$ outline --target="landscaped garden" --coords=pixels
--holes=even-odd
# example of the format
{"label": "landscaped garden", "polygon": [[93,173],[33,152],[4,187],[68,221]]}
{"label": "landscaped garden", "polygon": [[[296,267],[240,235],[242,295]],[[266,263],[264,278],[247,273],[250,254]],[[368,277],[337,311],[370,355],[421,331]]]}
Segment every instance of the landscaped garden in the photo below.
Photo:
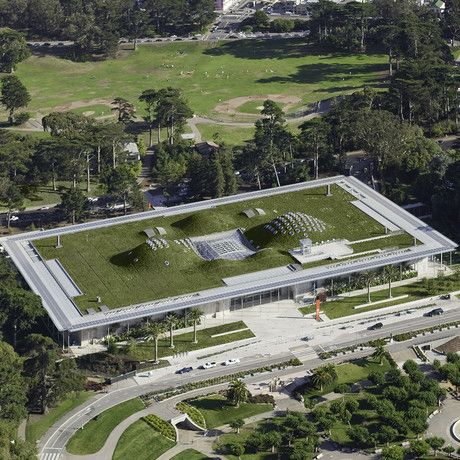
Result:
{"label": "landscaped garden", "polygon": [[171,460],[206,460],[211,458],[193,449],[187,449],[174,456]]}
{"label": "landscaped garden", "polygon": [[124,460],[128,458],[132,458],[138,460],[154,460],[174,446],[175,442],[162,435],[143,419],[140,419],[132,424],[123,432],[116,446],[112,459],[115,460]]}
{"label": "landscaped garden", "polygon": [[129,416],[141,410],[145,407],[142,401],[138,398],[134,398],[110,408],[96,416],[74,434],[70,439],[66,446],[66,450],[70,453],[76,455],[87,455],[96,453],[103,447],[108,437],[115,427]]}
{"label": "landscaped garden", "polygon": [[245,419],[255,415],[273,410],[273,405],[268,403],[259,403],[243,402],[236,406],[231,403],[225,396],[215,394],[200,398],[188,401],[189,404],[199,410],[205,419],[207,428],[213,428],[227,424],[237,419]]}
{"label": "landscaped garden", "polygon": [[[308,233],[313,242],[343,237],[351,241],[385,234],[383,226],[350,203],[355,198],[336,184],[332,189],[333,195],[325,198],[323,188],[309,189],[224,205],[208,210],[111,226],[94,230],[62,235],[61,240],[62,248],[55,249],[55,239],[34,240],[35,245],[45,259],[58,258],[72,278],[84,294],[74,299],[82,310],[96,306],[98,295],[104,304],[111,308],[183,294],[220,286],[223,278],[290,264],[296,260],[286,251],[298,246],[301,234],[273,234],[264,228],[267,223],[287,212],[301,212],[309,214],[325,224],[321,230],[315,229]],[[242,260],[203,260],[191,249],[174,241],[181,239],[229,230],[246,227],[245,236],[262,250]],[[150,227],[161,227],[165,229],[168,247],[154,251],[145,243],[146,237],[143,230]],[[266,213],[250,219],[241,212],[249,208],[261,208]],[[407,235],[400,235],[391,245],[407,246]],[[374,240],[375,248],[386,247],[388,237]]]}
{"label": "landscaped garden", "polygon": [[[354,307],[368,304],[368,293],[354,296],[344,296],[337,300],[327,301],[321,304],[321,310],[331,319],[366,312],[385,307],[393,306],[404,303],[450,292],[460,289],[460,271],[456,271],[453,275],[424,280],[410,284],[393,288],[391,292],[392,297],[389,296],[389,289],[387,288],[377,291],[371,293],[371,302],[380,302],[357,309]],[[316,308],[312,305],[311,306],[301,307],[300,310],[303,314],[313,314]],[[391,300],[396,297],[402,298]],[[397,276],[393,281],[398,280]]]}

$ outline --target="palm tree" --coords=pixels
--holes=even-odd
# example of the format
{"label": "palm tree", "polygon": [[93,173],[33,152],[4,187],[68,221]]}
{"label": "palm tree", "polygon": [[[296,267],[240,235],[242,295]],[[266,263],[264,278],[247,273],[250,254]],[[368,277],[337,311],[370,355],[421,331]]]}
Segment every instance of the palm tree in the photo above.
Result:
{"label": "palm tree", "polygon": [[368,272],[363,272],[360,277],[361,277],[362,281],[366,284],[367,290],[368,303],[372,302],[371,301],[370,289],[372,281],[376,278],[376,274],[375,272],[367,271]]}
{"label": "palm tree", "polygon": [[246,401],[248,397],[248,391],[246,385],[244,381],[239,379],[236,379],[230,382],[227,394],[227,398],[237,407],[239,407],[239,404]]}
{"label": "palm tree", "polygon": [[328,364],[329,365],[322,366],[315,369],[312,376],[312,381],[315,386],[319,388],[322,393],[323,387],[330,384],[337,379],[337,374],[334,365]]}
{"label": "palm tree", "polygon": [[164,318],[164,322],[166,326],[169,330],[170,340],[170,348],[174,348],[173,335],[173,330],[177,324],[178,322],[178,318],[175,314],[171,313]]}
{"label": "palm tree", "polygon": [[193,343],[198,343],[197,339],[196,328],[198,321],[203,317],[204,313],[201,309],[197,308],[192,308],[188,310],[187,314],[187,318],[193,322]]}
{"label": "palm tree", "polygon": [[231,428],[236,430],[237,434],[239,434],[240,430],[244,425],[245,423],[243,419],[239,418],[236,419],[231,421],[229,424]]}
{"label": "palm tree", "polygon": [[148,339],[154,341],[154,363],[158,363],[158,341],[161,336],[165,331],[165,325],[160,322],[154,322],[147,325]]}
{"label": "palm tree", "polygon": [[385,357],[386,353],[386,352],[383,346],[381,345],[379,345],[375,347],[375,350],[373,354],[372,353],[372,358],[373,358],[378,361],[381,366],[383,363],[383,358]]}
{"label": "palm tree", "polygon": [[392,288],[391,284],[394,279],[399,275],[399,271],[396,267],[392,265],[389,265],[384,268],[384,274],[385,278],[388,282],[389,293],[387,297],[392,298]]}

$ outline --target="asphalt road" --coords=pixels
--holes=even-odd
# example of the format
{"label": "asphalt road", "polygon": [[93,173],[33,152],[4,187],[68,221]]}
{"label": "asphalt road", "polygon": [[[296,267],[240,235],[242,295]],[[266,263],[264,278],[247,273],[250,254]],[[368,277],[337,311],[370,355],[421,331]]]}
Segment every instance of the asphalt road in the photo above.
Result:
{"label": "asphalt road", "polygon": [[[42,440],[40,447],[41,458],[62,452],[70,437],[96,415],[113,406],[134,397],[154,391],[175,387],[192,382],[196,382],[214,377],[227,375],[239,371],[247,370],[284,361],[294,356],[289,352],[275,356],[256,356],[244,359],[238,365],[228,367],[220,366],[207,370],[196,370],[180,376],[171,373],[156,381],[140,385],[134,384],[130,386],[117,389],[116,384],[112,388],[108,394],[98,394],[84,405],[72,412],[66,415],[51,428]],[[377,331],[368,331],[366,324],[355,333],[351,334],[350,339],[332,345],[327,349],[338,348],[358,344],[371,339],[375,339],[402,332],[415,330],[452,321],[460,320],[460,310],[456,309],[440,316],[429,318],[418,316],[402,316],[400,321]],[[387,350],[396,352],[427,341],[450,337],[457,334],[457,329],[436,332],[429,337],[422,336],[406,342],[395,342],[388,345]],[[271,372],[270,378],[310,370],[326,362],[316,358],[305,360],[302,366]],[[351,354],[338,356],[327,361],[336,363],[365,356],[370,353],[368,349]],[[264,376],[260,374],[247,378],[248,382],[253,381],[264,380]]]}

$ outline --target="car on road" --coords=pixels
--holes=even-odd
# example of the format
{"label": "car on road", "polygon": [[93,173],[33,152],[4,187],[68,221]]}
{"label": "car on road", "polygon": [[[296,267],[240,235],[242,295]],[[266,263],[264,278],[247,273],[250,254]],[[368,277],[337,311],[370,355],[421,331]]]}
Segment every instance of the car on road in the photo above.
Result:
{"label": "car on road", "polygon": [[216,367],[216,362],[208,362],[204,363],[201,367],[203,368],[201,369],[208,369]]}
{"label": "car on road", "polygon": [[451,296],[450,294],[443,294],[445,295],[441,295],[440,298],[442,300],[448,300],[452,297]]}
{"label": "car on road", "polygon": [[383,327],[383,323],[379,322],[369,327],[368,330],[377,330],[382,328]]}
{"label": "car on road", "polygon": [[222,363],[222,365],[227,366],[235,364],[240,363],[240,359],[238,358],[231,358]]}
{"label": "car on road", "polygon": [[441,308],[437,308],[425,313],[425,315],[423,316],[428,317],[438,316],[444,313],[444,310]]}
{"label": "car on road", "polygon": [[176,371],[176,374],[184,374],[189,372],[193,370],[193,367],[185,367]]}
{"label": "car on road", "polygon": [[14,221],[18,221],[19,219],[19,217],[18,216],[14,216],[14,215],[10,217],[10,221],[12,222]]}
{"label": "car on road", "polygon": [[39,209],[41,210],[48,210],[52,207],[48,206],[44,206]]}
{"label": "car on road", "polygon": [[314,337],[312,336],[304,336],[306,337],[302,337],[301,340],[304,341],[308,341],[313,340]]}

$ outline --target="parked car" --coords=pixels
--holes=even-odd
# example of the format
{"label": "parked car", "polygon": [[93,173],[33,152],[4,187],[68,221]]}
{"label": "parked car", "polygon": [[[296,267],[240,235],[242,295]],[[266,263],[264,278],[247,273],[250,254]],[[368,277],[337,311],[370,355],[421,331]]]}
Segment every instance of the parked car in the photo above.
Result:
{"label": "parked car", "polygon": [[225,366],[227,366],[235,364],[240,363],[240,359],[236,358],[231,358],[222,363]]}
{"label": "parked car", "polygon": [[185,367],[176,371],[176,374],[182,374],[187,373],[193,370],[193,367]]}
{"label": "parked car", "polygon": [[437,308],[425,313],[424,317],[425,316],[427,317],[438,316],[444,313],[444,310],[441,308]]}
{"label": "parked car", "polygon": [[12,222],[14,221],[18,221],[19,219],[19,217],[14,215],[10,217],[10,221]]}
{"label": "parked car", "polygon": [[314,336],[304,336],[306,337],[302,337],[301,340],[304,341],[308,341],[313,340]]}
{"label": "parked car", "polygon": [[442,300],[448,300],[452,297],[451,296],[450,294],[443,294],[445,295],[441,295],[440,298]]}
{"label": "parked car", "polygon": [[383,327],[383,323],[379,322],[369,327],[368,330],[377,330],[382,328]]}
{"label": "parked car", "polygon": [[209,369],[215,367],[216,367],[216,362],[208,362],[204,363],[201,367],[204,369]]}

